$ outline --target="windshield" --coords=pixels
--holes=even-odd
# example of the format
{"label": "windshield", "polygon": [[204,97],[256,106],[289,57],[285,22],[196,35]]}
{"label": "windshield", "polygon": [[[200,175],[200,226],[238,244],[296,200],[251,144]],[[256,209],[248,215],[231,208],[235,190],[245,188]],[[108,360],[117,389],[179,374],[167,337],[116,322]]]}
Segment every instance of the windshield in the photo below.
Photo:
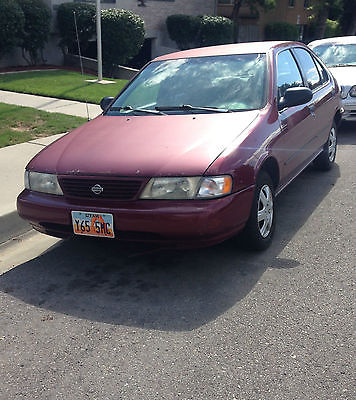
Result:
{"label": "windshield", "polygon": [[[152,62],[139,74],[129,86],[116,100],[106,114],[113,115],[135,113],[138,109],[153,110],[162,109],[165,113],[172,114],[197,112],[201,113],[218,111],[236,111],[256,109],[262,108],[265,104],[266,70],[265,54],[248,54],[244,55],[235,55],[191,58]],[[140,115],[145,115],[141,110]]]}
{"label": "windshield", "polygon": [[350,66],[356,65],[356,44],[325,44],[314,47],[313,50],[323,61],[326,65],[330,67],[342,65],[352,65]]}

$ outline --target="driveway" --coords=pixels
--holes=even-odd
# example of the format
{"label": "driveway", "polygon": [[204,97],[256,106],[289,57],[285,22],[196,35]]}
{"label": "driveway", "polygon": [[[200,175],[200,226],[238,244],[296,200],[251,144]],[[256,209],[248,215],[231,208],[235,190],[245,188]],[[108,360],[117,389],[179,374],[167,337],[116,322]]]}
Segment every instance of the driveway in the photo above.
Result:
{"label": "driveway", "polygon": [[[336,166],[325,174],[308,167],[277,199],[278,220],[274,243],[265,253],[251,253],[243,250],[235,240],[214,247],[192,250],[162,250],[142,245],[122,244],[115,241],[76,240],[56,241],[37,234],[14,242],[11,249],[0,247],[0,329],[0,363],[1,399],[195,399],[209,400],[256,399],[329,399],[355,399],[354,385],[353,293],[355,260],[356,126],[346,125],[340,132]],[[17,264],[18,254],[26,255],[26,259]]]}

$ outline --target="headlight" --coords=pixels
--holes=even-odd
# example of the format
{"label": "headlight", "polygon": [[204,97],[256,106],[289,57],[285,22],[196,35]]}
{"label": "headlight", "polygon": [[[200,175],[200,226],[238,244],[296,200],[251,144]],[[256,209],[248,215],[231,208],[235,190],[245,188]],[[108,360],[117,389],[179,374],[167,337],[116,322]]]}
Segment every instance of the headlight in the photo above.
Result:
{"label": "headlight", "polygon": [[152,178],[147,184],[140,197],[142,199],[178,199],[211,198],[224,196],[232,192],[232,178],[228,174],[223,176],[203,177],[170,177]]}
{"label": "headlight", "polygon": [[356,85],[354,85],[349,92],[350,96],[352,97],[356,97]]}
{"label": "headlight", "polygon": [[29,171],[25,171],[25,188],[31,190],[50,194],[63,195],[63,193],[59,185],[58,180],[56,175],[52,174],[41,173]]}
{"label": "headlight", "polygon": [[200,187],[196,197],[207,198],[216,197],[226,195],[231,193],[232,189],[232,178],[228,174],[224,176],[208,177],[203,178],[200,184]]}
{"label": "headlight", "polygon": [[141,195],[141,199],[191,199],[195,197],[196,191],[197,186],[201,178],[199,177],[163,177],[161,178],[153,178],[149,181]]}

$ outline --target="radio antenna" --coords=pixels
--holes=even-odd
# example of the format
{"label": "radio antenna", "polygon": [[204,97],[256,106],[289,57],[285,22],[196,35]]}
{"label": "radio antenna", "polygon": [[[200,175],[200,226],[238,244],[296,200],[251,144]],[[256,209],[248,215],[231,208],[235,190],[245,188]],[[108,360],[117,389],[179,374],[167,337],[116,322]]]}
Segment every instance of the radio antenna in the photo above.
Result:
{"label": "radio antenna", "polygon": [[[81,73],[83,81],[85,82],[84,75],[82,58],[80,46],[78,31],[76,15],[75,11],[73,11],[74,20],[76,35],[77,43],[78,47],[78,51],[80,62]],[[86,108],[87,118],[89,122],[90,120],[89,111],[85,86],[84,88],[84,93]]]}

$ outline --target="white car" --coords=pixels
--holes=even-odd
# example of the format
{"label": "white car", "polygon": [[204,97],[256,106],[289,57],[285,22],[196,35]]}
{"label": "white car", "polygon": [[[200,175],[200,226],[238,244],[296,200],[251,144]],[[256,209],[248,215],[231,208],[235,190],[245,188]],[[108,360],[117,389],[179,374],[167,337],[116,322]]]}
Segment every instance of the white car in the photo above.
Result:
{"label": "white car", "polygon": [[320,58],[324,62],[338,82],[341,87],[342,108],[343,106],[345,112],[341,115],[343,120],[352,121],[356,121],[356,36],[346,36],[317,40],[309,43],[309,46]]}

